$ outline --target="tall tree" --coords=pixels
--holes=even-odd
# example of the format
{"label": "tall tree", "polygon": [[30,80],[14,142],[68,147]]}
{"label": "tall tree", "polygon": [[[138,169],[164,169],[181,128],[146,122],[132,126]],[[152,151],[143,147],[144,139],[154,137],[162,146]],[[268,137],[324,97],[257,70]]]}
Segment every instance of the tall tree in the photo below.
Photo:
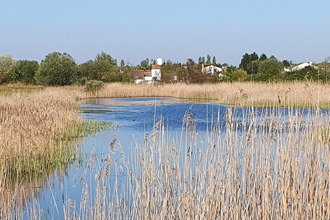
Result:
{"label": "tall tree", "polygon": [[205,64],[205,57],[202,57],[202,58],[201,62],[202,60],[202,64]]}
{"label": "tall tree", "polygon": [[26,84],[34,84],[35,82],[35,78],[34,78],[39,67],[39,65],[37,61],[19,60],[16,65],[13,71],[13,73],[18,81],[21,81]]}
{"label": "tall tree", "polygon": [[259,59],[258,55],[254,52],[251,54],[245,53],[242,58],[239,67],[245,70],[248,74],[252,74],[256,71],[253,70],[252,72],[252,65],[254,68],[255,63],[252,64],[251,62],[253,61],[257,61]]}
{"label": "tall tree", "polygon": [[125,65],[125,61],[123,60],[121,60],[120,65],[122,67],[126,66]]}
{"label": "tall tree", "polygon": [[0,83],[3,83],[5,80],[10,71],[12,71],[15,66],[16,62],[12,57],[13,56],[7,55],[3,55],[5,56],[0,56]]}
{"label": "tall tree", "polygon": [[141,61],[140,66],[141,69],[145,70],[149,69],[149,65],[150,67],[149,63],[149,59],[147,57],[146,59]]}
{"label": "tall tree", "polygon": [[86,62],[79,65],[79,73],[81,77],[86,79],[89,80],[100,80],[100,77],[97,72],[95,68],[94,67],[94,61],[92,60],[90,60]]}
{"label": "tall tree", "polygon": [[282,63],[283,64],[285,68],[287,68],[291,66],[290,62],[287,60],[283,60]]}
{"label": "tall tree", "polygon": [[266,53],[265,55],[264,53],[260,55],[262,56],[259,57],[259,61],[262,61],[267,59]]}
{"label": "tall tree", "polygon": [[110,78],[114,78],[118,70],[117,65],[117,61],[111,57],[111,55],[104,52],[101,52],[101,54],[97,54],[96,58],[94,62],[93,68],[96,73],[98,79],[104,81],[113,81],[112,79],[110,80]]}
{"label": "tall tree", "polygon": [[77,65],[72,57],[67,53],[54,52],[47,55],[46,57],[41,63],[36,75],[36,81],[38,84],[49,85],[69,85],[73,83],[75,79],[77,72]]}
{"label": "tall tree", "polygon": [[280,79],[280,75],[283,71],[284,66],[283,65],[281,61],[280,63],[277,59],[271,58],[268,59],[263,61],[260,61],[259,68],[259,72],[256,77],[255,79],[262,81],[276,80]]}
{"label": "tall tree", "polygon": [[198,64],[202,64],[202,57],[199,57],[198,60]]}
{"label": "tall tree", "polygon": [[217,57],[213,56],[212,63],[214,65],[216,65],[216,58]]}
{"label": "tall tree", "polygon": [[211,56],[209,55],[207,55],[206,65],[207,63],[208,65],[211,64]]}

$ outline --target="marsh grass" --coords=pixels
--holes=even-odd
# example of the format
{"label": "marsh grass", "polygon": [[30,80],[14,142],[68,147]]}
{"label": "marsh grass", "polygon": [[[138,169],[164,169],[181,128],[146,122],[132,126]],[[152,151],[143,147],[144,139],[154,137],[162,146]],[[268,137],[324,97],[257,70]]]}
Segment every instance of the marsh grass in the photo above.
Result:
{"label": "marsh grass", "polygon": [[[239,83],[208,85],[187,85],[183,84],[163,85],[132,85],[115,83],[107,85],[91,96],[100,97],[171,97],[200,100],[206,100],[239,106],[262,106],[262,114],[255,114],[253,107],[242,116],[238,116],[238,107],[227,107],[225,125],[217,118],[206,132],[206,139],[200,140],[194,117],[189,111],[183,120],[181,138],[178,140],[171,137],[163,121],[155,123],[152,135],[145,137],[143,144],[137,144],[133,155],[124,155],[119,139],[109,143],[109,154],[104,157],[97,176],[89,176],[97,180],[96,186],[85,180],[79,207],[69,198],[64,198],[63,207],[50,207],[51,213],[57,213],[62,208],[66,219],[330,219],[330,209],[329,173],[330,165],[329,130],[330,119],[321,114],[320,106],[329,108],[329,84],[300,83],[262,84]],[[0,171],[3,175],[0,179],[0,217],[6,219],[23,217],[22,208],[27,201],[33,201],[28,211],[29,218],[36,219],[44,218],[46,214],[35,197],[40,192],[35,190],[45,185],[52,173],[42,172],[35,182],[31,181],[28,187],[17,180],[19,170],[25,170],[26,166],[30,167],[27,177],[33,179],[33,170],[44,169],[39,162],[49,164],[49,167],[66,167],[65,162],[72,159],[64,143],[79,136],[80,131],[67,129],[82,122],[78,114],[77,100],[90,97],[77,87],[47,88],[30,92],[16,92],[0,96]],[[303,106],[311,108],[308,116],[302,117],[299,111],[294,111],[292,106]],[[289,114],[285,120],[281,116],[281,106],[289,107]],[[16,178],[16,182],[9,187],[5,177]],[[91,194],[89,188],[96,188],[96,194]],[[123,177],[127,180],[120,184]],[[88,164],[92,167],[92,158]]]}
{"label": "marsh grass", "polygon": [[243,82],[238,82],[234,83],[204,84],[183,84],[179,83],[175,84],[141,84],[137,85],[133,84],[125,84],[117,83],[107,84],[101,89],[95,93],[95,97],[111,97],[116,98],[139,97],[170,97],[186,99],[192,99],[196,101],[202,100],[212,101],[216,103],[229,104],[233,105],[261,107],[269,106],[290,107],[294,106],[299,107],[315,107],[330,108],[330,84],[323,84],[311,82],[255,83]]}
{"label": "marsh grass", "polygon": [[[76,88],[53,88],[39,89],[34,89],[28,92],[24,91],[15,91],[0,97],[0,170],[1,174],[0,181],[0,218],[5,212],[10,214],[9,210],[15,207],[14,203],[22,204],[25,202],[17,202],[17,199],[25,200],[26,198],[17,196],[16,191],[20,192],[23,190],[15,190],[37,181],[41,178],[49,175],[56,170],[60,170],[65,171],[70,163],[79,159],[74,142],[87,135],[93,133],[110,126],[110,123],[105,123],[89,121],[82,122],[79,114],[77,101],[81,94]],[[16,199],[11,200],[11,196]]]}
{"label": "marsh grass", "polygon": [[13,84],[1,85],[0,88],[0,95],[11,95],[16,93],[20,93],[25,92],[23,93],[30,92],[34,92],[40,90],[41,90],[45,87],[38,85],[26,85],[18,83],[17,84]]}
{"label": "marsh grass", "polygon": [[[288,115],[284,115],[280,108],[264,109],[257,115],[253,108],[239,116],[239,108],[228,107],[226,111],[226,120],[222,123],[220,119],[215,119],[204,140],[199,138],[193,114],[188,112],[183,120],[181,139],[173,139],[168,132],[165,123],[161,120],[155,124],[152,134],[141,144],[136,145],[135,151],[128,161],[123,151],[119,140],[114,140],[109,147],[109,153],[103,160],[101,168],[95,177],[97,181],[96,186],[88,186],[88,180],[82,192],[82,201],[80,207],[69,205],[64,207],[67,219],[330,219],[330,178],[329,174],[330,164],[330,151],[329,144],[323,141],[324,129],[329,129],[329,117],[316,109],[310,109],[308,115],[303,117],[300,111],[292,108],[288,110]],[[96,196],[89,195],[88,187],[96,187]],[[123,173],[127,180],[122,184],[118,184]]]}

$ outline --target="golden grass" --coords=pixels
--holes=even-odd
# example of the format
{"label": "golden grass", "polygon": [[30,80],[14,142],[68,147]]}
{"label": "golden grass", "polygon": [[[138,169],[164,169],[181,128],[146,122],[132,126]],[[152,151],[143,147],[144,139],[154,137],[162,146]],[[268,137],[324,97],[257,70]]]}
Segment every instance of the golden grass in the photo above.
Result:
{"label": "golden grass", "polygon": [[[236,109],[227,108],[226,123],[222,128],[216,120],[205,141],[199,141],[192,114],[185,116],[181,139],[176,141],[170,137],[161,121],[155,125],[153,133],[142,145],[136,146],[136,151],[129,163],[124,157],[115,156],[122,152],[120,143],[117,139],[111,143],[110,151],[105,160],[96,178],[98,181],[95,205],[90,205],[93,198],[89,198],[87,186],[83,189],[83,193],[81,207],[66,206],[65,211],[68,218],[75,219],[330,219],[330,148],[322,139],[322,130],[330,125],[329,118],[324,118],[318,111],[310,113],[306,118],[302,118],[300,113],[291,112],[287,123],[283,123],[282,118],[264,113],[258,116],[252,112],[244,114],[242,121],[238,121]],[[118,185],[120,173],[127,173],[128,183],[124,185]],[[114,192],[109,194],[109,186]]]}
{"label": "golden grass", "polygon": [[[11,86],[2,86],[0,90],[5,91],[0,98],[0,170],[1,174],[0,181],[0,216],[3,210],[10,210],[11,205],[19,203],[17,199],[27,200],[24,197],[20,198],[18,192],[33,179],[45,175],[50,170],[65,164],[69,161],[71,157],[75,157],[75,149],[70,149],[62,146],[58,139],[66,133],[68,128],[74,124],[79,125],[82,121],[78,112],[77,100],[80,94],[71,88],[41,88],[33,86],[9,85]],[[24,182],[24,186],[20,185]]]}
{"label": "golden grass", "polygon": [[143,84],[138,85],[132,84],[126,84],[116,83],[108,84],[102,89],[96,93],[96,97],[111,97],[115,98],[122,97],[170,97],[201,100],[205,99],[224,104],[233,104],[247,106],[291,106],[314,107],[319,106],[325,108],[330,108],[330,84],[321,84],[310,82],[267,83],[259,83],[238,82],[234,83],[206,84],[165,84],[161,85]]}
{"label": "golden grass", "polygon": [[[330,219],[330,174],[330,152],[328,132],[330,122],[319,114],[313,114],[302,120],[299,114],[291,115],[288,124],[273,116],[269,118],[258,117],[253,114],[245,116],[242,125],[235,120],[235,112],[228,111],[226,128],[221,128],[215,124],[205,143],[198,142],[193,119],[189,114],[185,119],[186,126],[182,134],[182,139],[178,142],[169,137],[162,123],[156,124],[153,135],[141,146],[137,146],[137,153],[132,165],[122,161],[127,166],[123,167],[116,163],[121,159],[115,157],[115,152],[120,150],[120,142],[116,140],[98,176],[98,187],[95,206],[90,202],[83,201],[79,210],[64,207],[68,218],[93,219],[121,218],[152,219],[199,219],[232,219]],[[3,175],[0,179],[0,202],[3,206],[6,201],[15,208],[4,184],[8,170],[1,163],[9,158],[18,158],[22,161],[31,157],[35,158],[57,147],[55,140],[73,124],[81,123],[77,106],[77,100],[90,97],[79,87],[67,87],[61,88],[53,87],[41,89],[32,88],[33,92],[29,92],[19,89],[0,97],[0,171]],[[96,93],[96,97],[170,97],[201,100],[206,99],[221,103],[249,106],[301,106],[330,108],[330,84],[298,83],[271,83],[267,84],[257,83],[230,83],[195,85],[177,84],[154,85],[108,84]],[[115,179],[123,169],[129,173],[129,185],[119,186],[117,179],[113,196],[107,192],[110,183],[109,166],[116,166]],[[36,218],[41,218],[42,214],[37,205],[34,211]],[[225,137],[221,136],[221,129],[225,129]],[[262,121],[263,125],[258,128],[257,121]],[[87,196],[83,199],[94,199]],[[84,195],[86,189],[81,190]]]}
{"label": "golden grass", "polygon": [[45,88],[47,89],[31,93],[18,93],[11,96],[0,96],[0,118],[1,122],[0,127],[0,158],[4,158],[14,156],[36,155],[42,152],[48,147],[54,146],[53,144],[57,136],[69,125],[75,123],[79,123],[81,119],[79,118],[76,100],[78,96],[73,90],[58,88]]}

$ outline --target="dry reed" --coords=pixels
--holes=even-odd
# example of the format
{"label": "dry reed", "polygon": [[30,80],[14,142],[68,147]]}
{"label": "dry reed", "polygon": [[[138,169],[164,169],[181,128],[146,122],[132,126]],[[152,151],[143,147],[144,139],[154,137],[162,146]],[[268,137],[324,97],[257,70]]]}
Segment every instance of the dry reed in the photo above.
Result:
{"label": "dry reed", "polygon": [[[184,119],[182,133],[180,140],[172,139],[167,132],[163,122],[156,123],[152,135],[141,145],[137,145],[136,150],[129,162],[122,155],[120,141],[116,140],[110,148],[109,154],[103,162],[103,166],[96,177],[97,181],[97,191],[95,205],[89,205],[92,198],[86,195],[79,210],[84,210],[82,214],[68,205],[65,209],[68,219],[330,219],[330,150],[329,143],[322,138],[324,129],[328,129],[330,121],[328,116],[322,115],[319,110],[310,110],[309,114],[303,117],[300,111],[289,110],[288,120],[283,121],[283,112],[277,108],[262,110],[261,114],[257,114],[251,109],[238,117],[237,108],[228,107],[226,114],[226,120],[222,125],[220,119],[213,123],[204,141],[198,139],[198,133],[195,129],[195,122],[192,114],[188,113]],[[127,183],[118,186],[118,175],[124,172],[127,176]]]}
{"label": "dry reed", "polygon": [[[268,115],[265,107],[263,115],[256,115],[252,110],[238,121],[235,108],[228,108],[226,114],[226,124],[222,127],[219,121],[215,121],[204,142],[199,141],[193,116],[189,114],[185,117],[181,140],[173,140],[166,131],[162,121],[156,124],[152,135],[140,146],[136,146],[136,153],[128,163],[121,150],[120,140],[114,141],[110,148],[109,154],[103,161],[103,167],[97,176],[98,183],[95,200],[88,193],[87,184],[83,187],[81,206],[77,207],[69,199],[64,205],[65,218],[70,219],[229,219],[330,219],[330,152],[328,132],[330,121],[322,116],[319,110],[311,110],[310,114],[304,118],[297,112],[290,110],[288,122],[284,124],[279,112]],[[0,135],[1,142],[0,155],[2,159],[13,156],[24,157],[40,154],[47,147],[53,146],[54,138],[70,124],[80,120],[77,114],[76,99],[84,97],[79,88],[47,88],[42,91],[29,94],[20,93],[0,98]],[[211,99],[221,103],[244,105],[276,106],[272,112],[280,111],[277,106],[329,106],[330,85],[326,84],[304,83],[260,84],[241,83],[206,85],[187,85],[183,84],[163,85],[131,85],[114,83],[97,92],[97,97],[144,97],[149,96],[203,99]],[[42,214],[37,202],[30,213],[33,218],[41,218]],[[119,173],[127,173],[127,182],[124,186],[118,184]]]}
{"label": "dry reed", "polygon": [[23,204],[26,199],[22,195],[22,189],[33,183],[26,182],[22,187],[22,182],[30,181],[34,177],[47,175],[51,165],[58,166],[59,162],[69,161],[71,156],[75,157],[74,149],[62,147],[56,139],[65,133],[68,127],[82,122],[78,113],[77,98],[80,94],[70,88],[48,88],[40,90],[33,87],[33,91],[28,92],[20,87],[16,87],[10,92],[6,92],[4,96],[0,96],[0,170],[1,174],[0,181],[0,215],[18,205]]}
{"label": "dry reed", "polygon": [[238,82],[234,83],[206,84],[161,84],[163,85],[143,84],[138,85],[132,84],[126,84],[116,83],[108,84],[102,89],[96,93],[96,97],[110,97],[114,98],[123,97],[171,97],[189,99],[205,99],[212,100],[219,103],[226,104],[232,104],[248,106],[254,105],[255,106],[301,106],[307,107],[318,106],[330,108],[330,84],[320,84],[312,82],[294,82],[272,83],[259,83]]}

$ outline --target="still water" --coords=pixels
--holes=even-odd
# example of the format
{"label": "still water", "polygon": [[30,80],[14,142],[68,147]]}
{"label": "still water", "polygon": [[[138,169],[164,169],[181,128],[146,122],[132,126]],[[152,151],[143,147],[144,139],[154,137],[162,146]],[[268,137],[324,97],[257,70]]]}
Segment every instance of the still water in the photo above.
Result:
{"label": "still water", "polygon": [[[127,99],[101,99],[87,100],[81,107],[81,114],[84,120],[90,120],[112,122],[113,126],[83,139],[77,145],[78,150],[81,155],[81,160],[71,164],[65,174],[59,172],[49,178],[45,186],[40,189],[38,203],[31,202],[27,204],[25,219],[31,218],[29,210],[36,206],[42,211],[41,215],[53,219],[64,219],[64,213],[63,207],[71,203],[79,210],[80,205],[83,195],[82,196],[83,187],[88,185],[87,189],[88,195],[91,199],[89,202],[93,205],[93,197],[96,193],[96,175],[102,166],[102,160],[105,159],[110,150],[110,143],[116,139],[122,150],[121,154],[129,159],[135,151],[135,148],[143,143],[144,139],[148,137],[152,132],[155,123],[162,119],[166,130],[173,139],[178,140],[184,127],[183,120],[187,114],[190,114],[196,124],[196,128],[201,142],[215,123],[222,128],[226,125],[226,113],[230,107],[224,105],[205,103],[189,103],[167,98],[131,98]],[[270,116],[280,117],[284,124],[288,119],[288,115],[293,113],[289,111],[298,111],[303,115],[310,114],[310,111],[306,109],[282,109],[282,111],[275,111],[264,109],[250,109],[240,108],[235,111],[234,120],[238,121],[247,119],[243,115],[263,115],[263,118]],[[126,172],[121,172],[119,178],[119,184],[126,184]],[[323,114],[329,114],[325,109]]]}

